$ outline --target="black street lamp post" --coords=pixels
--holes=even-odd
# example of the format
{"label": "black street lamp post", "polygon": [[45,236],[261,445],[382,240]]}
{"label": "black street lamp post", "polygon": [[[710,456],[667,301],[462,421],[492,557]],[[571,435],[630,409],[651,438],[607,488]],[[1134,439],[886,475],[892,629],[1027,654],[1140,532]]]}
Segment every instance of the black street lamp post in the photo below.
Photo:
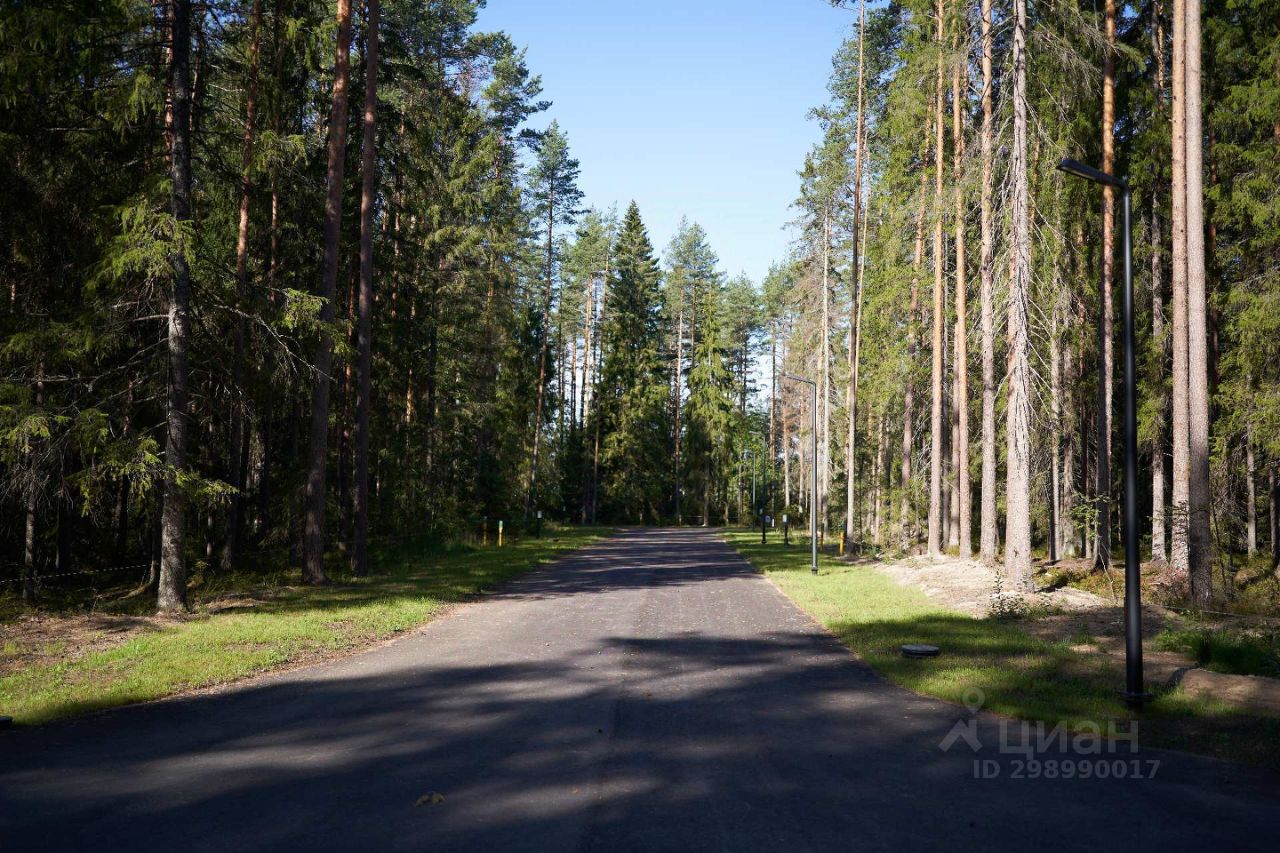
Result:
{"label": "black street lamp post", "polygon": [[1130,707],[1139,708],[1152,697],[1144,690],[1141,606],[1141,589],[1137,497],[1137,411],[1131,208],[1131,191],[1127,181],[1070,159],[1062,159],[1057,167],[1063,172],[1120,190],[1122,196],[1123,290],[1124,404],[1124,467],[1125,483],[1124,506],[1125,588],[1124,617],[1126,644],[1126,683],[1124,696]]}

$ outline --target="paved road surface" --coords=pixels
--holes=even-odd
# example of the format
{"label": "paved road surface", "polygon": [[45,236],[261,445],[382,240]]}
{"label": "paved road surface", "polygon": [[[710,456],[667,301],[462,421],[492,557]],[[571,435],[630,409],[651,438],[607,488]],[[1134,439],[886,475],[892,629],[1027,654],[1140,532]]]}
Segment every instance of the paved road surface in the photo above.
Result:
{"label": "paved road surface", "polygon": [[[1011,779],[1016,757],[999,755],[998,721],[981,716],[976,731],[981,753],[959,740],[945,753],[938,745],[968,712],[888,686],[860,664],[713,535],[688,529],[628,532],[552,565],[395,643],[339,662],[260,680],[229,692],[143,706],[0,737],[0,850],[128,850],[702,851],[917,850],[1278,849],[1280,786],[1274,776],[1190,756],[1142,751],[1140,761],[1162,761],[1154,780]],[[974,758],[996,760],[1001,779],[974,779]],[[414,802],[435,791],[444,802],[418,806]]]}

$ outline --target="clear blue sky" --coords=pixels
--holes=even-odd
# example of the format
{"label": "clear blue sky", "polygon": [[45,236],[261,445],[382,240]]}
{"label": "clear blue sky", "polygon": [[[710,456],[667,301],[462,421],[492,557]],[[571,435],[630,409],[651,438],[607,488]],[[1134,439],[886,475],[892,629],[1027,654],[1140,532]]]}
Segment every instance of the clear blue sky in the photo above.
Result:
{"label": "clear blue sky", "polygon": [[529,69],[542,77],[545,98],[554,102],[548,114],[536,117],[537,127],[556,119],[569,138],[572,154],[580,160],[586,203],[605,209],[616,202],[620,212],[635,198],[657,250],[664,250],[683,214],[703,225],[727,273],[745,272],[759,283],[772,261],[784,258],[789,238],[783,227],[795,215],[789,206],[798,194],[797,170],[820,131],[805,113],[825,100],[831,57],[856,22],[854,11],[832,8],[826,0],[490,0],[478,19],[481,30],[503,30],[528,51]]}

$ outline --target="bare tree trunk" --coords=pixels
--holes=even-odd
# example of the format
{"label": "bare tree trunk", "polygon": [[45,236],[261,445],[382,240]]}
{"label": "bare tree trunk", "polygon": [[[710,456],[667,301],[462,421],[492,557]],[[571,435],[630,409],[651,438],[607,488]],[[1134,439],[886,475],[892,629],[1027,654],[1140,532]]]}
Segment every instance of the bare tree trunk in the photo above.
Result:
{"label": "bare tree trunk", "polygon": [[1059,277],[1054,275],[1055,301],[1051,310],[1049,343],[1050,347],[1050,398],[1051,420],[1050,453],[1049,550],[1050,562],[1055,563],[1060,559],[1062,534],[1061,514],[1062,504],[1061,500],[1062,488],[1059,463],[1061,457],[1062,437],[1062,365],[1060,332],[1061,320],[1065,310],[1063,304],[1065,292]]}
{"label": "bare tree trunk", "polygon": [[1010,167],[1012,194],[1011,216],[1013,265],[1008,303],[1009,375],[1008,381],[1006,502],[1007,508],[1005,566],[1015,590],[1026,591],[1032,590],[1030,499],[1030,377],[1028,323],[1028,307],[1031,272],[1028,171],[1027,159],[1026,46],[1027,15],[1026,0],[1015,0],[1013,39],[1013,138]]}
{"label": "bare tree trunk", "polygon": [[[35,604],[37,597],[37,554],[36,550],[39,486],[43,479],[37,470],[34,454],[28,450],[27,454],[28,470],[28,481],[25,485],[24,508],[24,556],[22,574],[22,600],[28,604]],[[34,407],[37,412],[43,410],[45,389],[44,372],[44,360],[41,356],[37,361],[34,400]]]}
{"label": "bare tree trunk", "polygon": [[1246,441],[1246,501],[1247,523],[1247,554],[1251,559],[1257,551],[1257,529],[1256,520],[1257,516],[1256,493],[1256,466],[1252,427],[1247,430]]}
{"label": "bare tree trunk", "polygon": [[[1163,293],[1163,258],[1160,198],[1160,178],[1153,181],[1149,235],[1151,256],[1152,307],[1152,336],[1157,351],[1156,370],[1153,383],[1157,395],[1158,413],[1154,421],[1155,430],[1152,439],[1152,539],[1151,558],[1153,562],[1163,564],[1169,561],[1166,526],[1165,453],[1165,417],[1169,401],[1164,390],[1165,361],[1168,357],[1168,347],[1166,339]],[[1166,86],[1165,73],[1163,10],[1161,0],[1153,3],[1152,47],[1156,62],[1154,81],[1157,114],[1163,118]]]}
{"label": "bare tree trunk", "polygon": [[[1110,446],[1112,433],[1112,407],[1114,398],[1113,341],[1114,314],[1113,295],[1115,240],[1115,219],[1114,188],[1104,184],[1102,216],[1102,301],[1099,334],[1102,354],[1101,376],[1099,384],[1099,413],[1097,463],[1098,521],[1097,528],[1096,567],[1106,569],[1111,565],[1112,524],[1111,519]],[[1113,174],[1115,164],[1114,147],[1115,108],[1116,0],[1104,0],[1104,29],[1107,46],[1103,53],[1102,136],[1102,171]]]}
{"label": "bare tree trunk", "polygon": [[980,290],[982,382],[982,450],[979,553],[984,562],[995,563],[998,545],[997,539],[996,398],[995,353],[993,197],[994,193],[993,159],[994,155],[992,0],[982,0],[981,13],[982,72],[983,84],[981,96],[982,124],[980,140],[982,168],[981,202]]}
{"label": "bare tree trunk", "polygon": [[1189,536],[1188,559],[1192,596],[1198,606],[1207,607],[1212,600],[1210,564],[1209,451],[1208,319],[1202,182],[1203,164],[1201,91],[1201,0],[1185,0],[1185,142],[1187,285],[1189,494]]}
{"label": "bare tree trunk", "polygon": [[[319,316],[320,322],[326,326],[333,321],[335,295],[340,261],[339,257],[344,169],[349,99],[348,92],[349,52],[352,26],[350,0],[338,0],[334,82],[330,119],[324,224],[324,252],[320,296],[323,301]],[[333,345],[331,334],[326,329],[320,333],[314,368],[305,495],[303,581],[313,585],[327,582],[324,563],[325,551],[326,471],[328,441],[328,427]]]}
{"label": "bare tree trunk", "polygon": [[881,545],[882,504],[881,487],[887,467],[887,445],[885,441],[885,428],[883,418],[878,415],[876,421],[877,447],[872,481],[873,485],[872,502],[871,534],[873,540],[877,546]]}
{"label": "bare tree trunk", "polygon": [[676,336],[676,359],[672,376],[673,392],[674,425],[673,440],[674,447],[673,464],[673,499],[676,524],[681,524],[681,505],[680,501],[681,483],[681,448],[682,384],[684,317],[684,293],[682,292],[679,299]]}
{"label": "bare tree trunk", "polygon": [[853,522],[856,514],[857,484],[856,423],[861,341],[863,276],[862,251],[865,247],[867,227],[863,220],[865,214],[862,208],[862,177],[865,121],[864,106],[865,0],[860,3],[857,122],[855,131],[856,143],[853,194],[854,220],[851,280],[851,311],[848,360],[849,379],[847,388],[846,515],[845,545],[847,554],[852,553],[856,533]]}
{"label": "bare tree trunk", "polygon": [[1185,0],[1173,0],[1172,164],[1171,206],[1173,239],[1172,246],[1172,532],[1171,564],[1177,572],[1189,572],[1189,490],[1190,479],[1188,337],[1186,145],[1185,58]]}
{"label": "bare tree trunk", "polygon": [[173,277],[168,320],[168,352],[165,469],[161,492],[164,503],[161,533],[161,557],[157,605],[161,612],[181,612],[187,608],[187,584],[184,548],[183,502],[179,478],[186,465],[185,449],[188,409],[188,355],[190,335],[189,323],[191,282],[187,256],[189,231],[192,220],[191,197],[190,61],[191,41],[190,24],[191,0],[172,0],[172,39],[170,85],[173,113],[171,209],[179,233],[175,234],[171,258]]}
{"label": "bare tree trunk", "polygon": [[969,422],[967,301],[967,269],[964,204],[961,172],[965,153],[963,108],[967,86],[966,62],[960,61],[955,65],[953,73],[953,178],[955,186],[954,238],[955,248],[955,310],[954,401],[956,430],[953,439],[954,445],[956,490],[958,499],[955,509],[956,544],[961,559],[972,557],[972,499],[969,466],[970,447]]}
{"label": "bare tree trunk", "polygon": [[[777,442],[777,425],[778,407],[777,394],[778,390],[777,375],[777,353],[778,323],[776,319],[772,325],[770,340],[770,386],[769,409],[769,444],[767,474],[771,479],[776,478],[777,471],[776,462],[779,449]],[[773,486],[771,481],[766,487],[767,499],[773,494],[769,489]],[[773,510],[773,501],[769,499],[769,509]]]}
{"label": "bare tree trunk", "polygon": [[[790,466],[791,452],[790,421],[787,416],[786,397],[786,384],[782,385],[783,395],[782,404],[780,408],[782,435],[783,476],[784,500],[784,511],[791,506],[791,485]],[[784,337],[782,358],[785,371],[786,359],[786,337]]]}
{"label": "bare tree trunk", "polygon": [[1158,195],[1153,192],[1150,234],[1151,246],[1152,308],[1152,336],[1158,353],[1157,368],[1154,384],[1158,398],[1158,414],[1154,421],[1155,430],[1152,439],[1152,541],[1151,558],[1153,562],[1167,563],[1165,495],[1165,454],[1164,449],[1166,400],[1164,390],[1164,364],[1167,353],[1163,299],[1163,277],[1161,228]]}
{"label": "bare tree trunk", "polygon": [[1280,569],[1280,476],[1277,476],[1276,463],[1273,461],[1269,470],[1269,532],[1271,563],[1273,571]]}
{"label": "bare tree trunk", "polygon": [[578,411],[577,420],[579,424],[585,424],[588,394],[591,387],[591,376],[593,369],[593,326],[595,319],[595,272],[588,276],[585,297],[583,335],[583,366],[581,391],[578,401]]}
{"label": "bare tree trunk", "polygon": [[376,162],[376,126],[377,80],[379,48],[380,0],[366,0],[366,82],[361,164],[360,253],[360,276],[358,300],[357,351],[359,378],[357,389],[356,420],[355,500],[354,504],[355,526],[353,570],[359,576],[369,572],[368,545],[369,511],[369,456],[371,389],[371,347],[373,296],[373,215],[376,198],[377,167]]}
{"label": "bare tree trunk", "polygon": [[914,374],[918,335],[919,296],[920,272],[923,263],[926,172],[922,168],[919,205],[917,212],[913,272],[908,320],[908,358],[904,402],[901,472],[901,542],[903,549],[907,549],[914,537],[911,509],[910,485],[912,472],[915,382]]}
{"label": "bare tree trunk", "polygon": [[830,291],[829,281],[831,232],[830,212],[824,213],[821,319],[822,325],[820,387],[818,410],[819,426],[819,447],[818,456],[820,491],[818,498],[819,534],[825,542],[828,525],[827,511],[830,486]]}
{"label": "bare tree trunk", "polygon": [[[932,332],[930,487],[929,498],[927,546],[929,556],[937,556],[941,553],[943,440],[943,396],[945,295],[944,272],[944,223],[942,214],[944,167],[944,135],[943,118],[944,96],[944,72],[943,59],[939,55],[936,79],[934,111],[934,215],[933,260],[934,272]],[[936,41],[940,51],[943,43],[944,0],[936,0]]]}

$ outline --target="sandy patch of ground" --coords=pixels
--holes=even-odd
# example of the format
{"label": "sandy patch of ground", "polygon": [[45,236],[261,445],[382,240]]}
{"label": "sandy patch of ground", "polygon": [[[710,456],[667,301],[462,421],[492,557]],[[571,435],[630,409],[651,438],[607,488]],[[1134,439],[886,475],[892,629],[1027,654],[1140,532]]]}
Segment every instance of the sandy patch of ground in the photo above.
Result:
{"label": "sandy patch of ground", "polygon": [[[1024,605],[1029,609],[1018,624],[1028,633],[1049,642],[1065,642],[1082,655],[1103,655],[1109,668],[1122,672],[1126,660],[1123,608],[1113,600],[1070,586],[1038,590]],[[976,561],[947,556],[939,558],[913,557],[898,561],[875,563],[875,568],[902,585],[915,586],[941,605],[979,618],[998,612],[1007,598],[1000,590],[1009,590],[998,569]],[[1149,685],[1180,686],[1185,693],[1212,698],[1257,714],[1280,715],[1280,680],[1262,677],[1223,674],[1198,667],[1197,662],[1183,653],[1155,648],[1152,643],[1143,643],[1144,677]],[[1184,621],[1177,614],[1152,603],[1144,603],[1142,634],[1148,640],[1164,628],[1179,628]]]}
{"label": "sandy patch of ground", "polygon": [[[1125,662],[1123,609],[1105,598],[1083,590],[1065,586],[1055,589],[1038,590],[1029,603],[1033,613],[1019,623],[1028,633],[1050,642],[1070,642],[1077,651],[1107,655],[1119,667]],[[902,585],[916,586],[941,606],[981,618],[998,611],[1002,597],[1000,590],[1008,591],[1009,585],[995,568],[978,561],[947,556],[938,558],[917,557],[875,564],[876,569]],[[1146,674],[1149,681],[1166,682],[1177,677],[1196,663],[1180,653],[1157,650],[1147,644],[1143,652]],[[1144,605],[1143,634],[1149,638],[1177,621],[1176,615],[1157,606]]]}

